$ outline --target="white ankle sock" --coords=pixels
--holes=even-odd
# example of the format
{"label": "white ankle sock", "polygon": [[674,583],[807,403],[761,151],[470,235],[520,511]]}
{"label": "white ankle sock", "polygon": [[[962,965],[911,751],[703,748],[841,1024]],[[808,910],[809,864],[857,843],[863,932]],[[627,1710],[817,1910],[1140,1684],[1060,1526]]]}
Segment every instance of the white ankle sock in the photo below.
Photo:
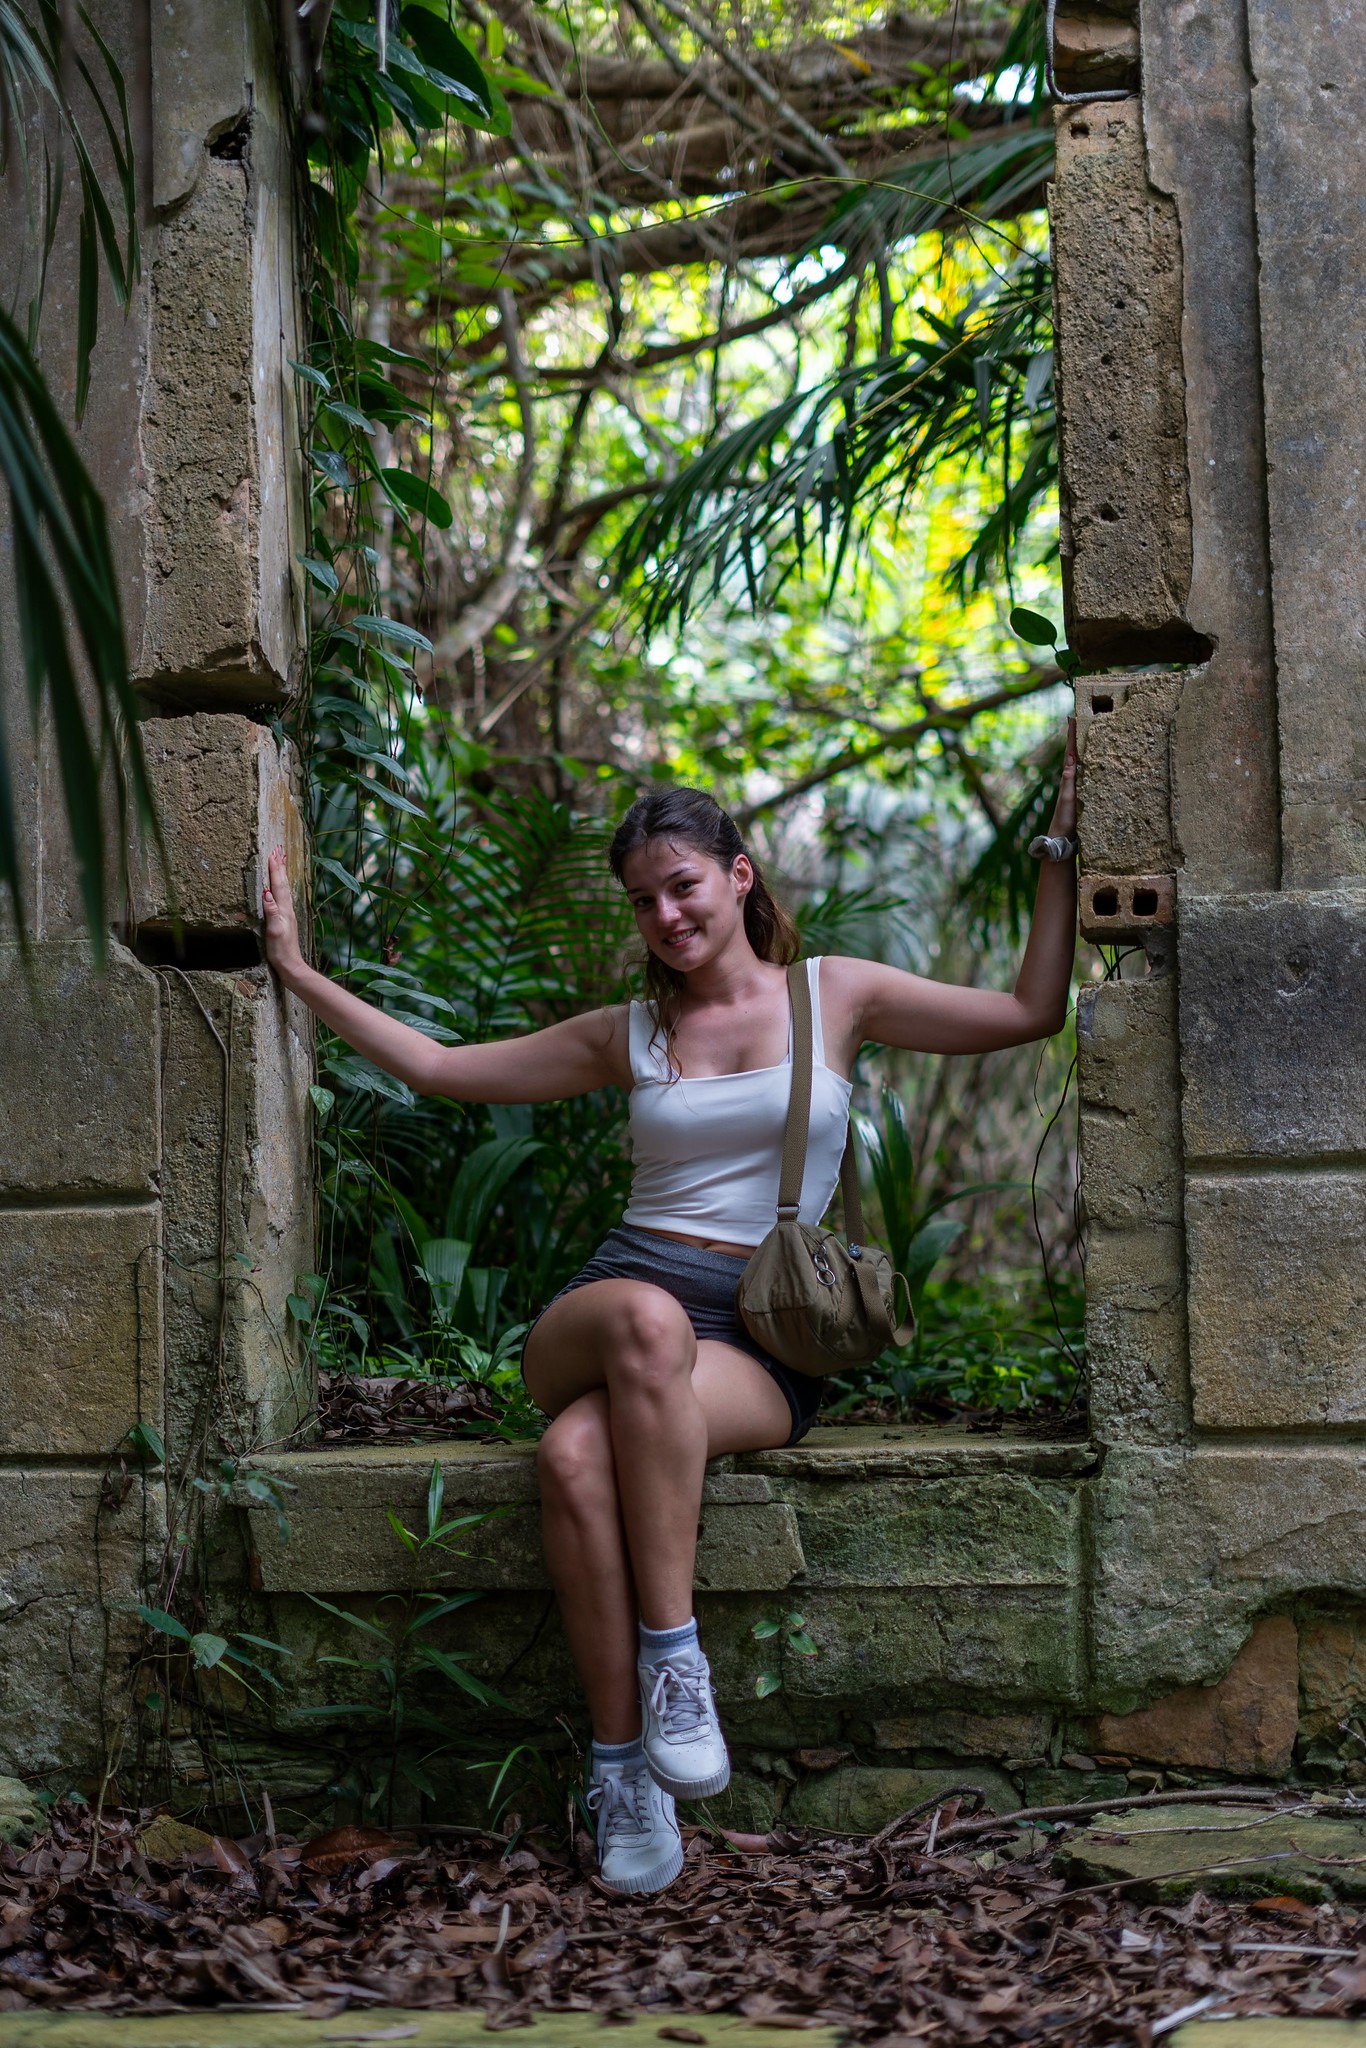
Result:
{"label": "white ankle sock", "polygon": [[602,1743],[594,1739],[591,1744],[590,1756],[591,1768],[594,1773],[606,1765],[622,1765],[643,1761],[643,1736],[638,1736],[628,1743],[614,1745]]}
{"label": "white ankle sock", "polygon": [[653,1666],[661,1663],[681,1651],[694,1650],[699,1647],[697,1623],[693,1617],[683,1624],[664,1630],[651,1629],[641,1622],[639,1631],[641,1661]]}

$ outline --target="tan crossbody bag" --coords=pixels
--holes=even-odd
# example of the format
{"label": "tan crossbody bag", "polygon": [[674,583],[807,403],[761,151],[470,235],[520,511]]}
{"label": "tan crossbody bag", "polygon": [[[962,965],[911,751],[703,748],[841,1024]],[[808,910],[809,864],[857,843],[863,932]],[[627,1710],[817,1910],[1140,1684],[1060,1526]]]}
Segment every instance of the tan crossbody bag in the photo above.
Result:
{"label": "tan crossbody bag", "polygon": [[894,1301],[898,1275],[884,1250],[865,1241],[852,1120],[839,1169],[846,1236],[797,1220],[806,1161],[812,1088],[813,1038],[810,989],[806,963],[794,963],[786,969],[793,1020],[792,1074],[775,1225],[752,1253],[737,1287],[737,1312],[750,1335],[786,1367],[815,1378],[875,1359],[888,1345],[904,1346],[914,1336],[914,1314],[898,1325]]}

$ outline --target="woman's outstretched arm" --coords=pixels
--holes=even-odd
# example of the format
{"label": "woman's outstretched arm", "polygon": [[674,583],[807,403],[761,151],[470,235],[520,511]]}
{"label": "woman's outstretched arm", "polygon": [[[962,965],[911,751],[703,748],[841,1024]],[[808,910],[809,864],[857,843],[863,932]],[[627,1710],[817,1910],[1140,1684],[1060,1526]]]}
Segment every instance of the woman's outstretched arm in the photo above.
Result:
{"label": "woman's outstretched arm", "polygon": [[283,850],[277,847],[269,858],[269,882],[263,893],[266,955],[278,978],[352,1048],[420,1093],[471,1101],[525,1103],[559,1100],[609,1085],[631,1085],[624,1008],[587,1013],[523,1037],[456,1047],[442,1046],[313,969],[303,958]]}
{"label": "woman's outstretched arm", "polygon": [[[1012,993],[942,983],[872,962],[841,958],[828,963],[833,1015],[845,1028],[850,1059],[864,1041],[933,1053],[979,1053],[1033,1041],[1057,1033],[1066,1021],[1076,942],[1077,889],[1075,860],[1042,863],[1029,939]],[[1073,837],[1076,824],[1076,758],[1074,721],[1069,720],[1062,779],[1049,833]]]}

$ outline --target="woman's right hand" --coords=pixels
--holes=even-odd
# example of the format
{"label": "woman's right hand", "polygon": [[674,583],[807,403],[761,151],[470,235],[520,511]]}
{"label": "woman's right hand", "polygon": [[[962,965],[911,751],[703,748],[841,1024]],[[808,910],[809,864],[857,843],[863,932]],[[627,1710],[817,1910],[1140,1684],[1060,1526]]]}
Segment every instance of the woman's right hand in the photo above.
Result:
{"label": "woman's right hand", "polygon": [[271,966],[284,979],[304,964],[287,865],[283,847],[277,846],[271,852],[268,862],[268,881],[263,890],[263,906],[266,956]]}

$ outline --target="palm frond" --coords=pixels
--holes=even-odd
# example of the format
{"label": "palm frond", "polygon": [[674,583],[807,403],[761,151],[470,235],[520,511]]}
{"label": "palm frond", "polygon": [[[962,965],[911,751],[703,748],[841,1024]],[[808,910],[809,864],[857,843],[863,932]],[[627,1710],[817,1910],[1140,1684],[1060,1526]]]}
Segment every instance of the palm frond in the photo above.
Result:
{"label": "palm frond", "polygon": [[[85,407],[98,328],[101,256],[118,305],[126,304],[139,264],[134,155],[125,86],[117,64],[84,7],[76,15],[105,77],[102,84],[56,0],[0,0],[0,164],[15,150],[22,159],[35,265],[25,333],[0,312],[0,471],[9,494],[20,649],[35,725],[45,706],[52,720],[63,795],[92,945],[101,963],[106,953],[106,790],[112,785],[122,846],[130,793],[141,824],[156,834],[155,816],[137,730],[138,705],[128,673],[117,578],[102,503],[46,385],[37,354],[43,294],[60,218],[64,148],[75,156],[81,199],[78,227],[75,406],[78,421]],[[11,766],[4,733],[0,730],[0,884],[12,897],[21,934],[25,928]],[[72,80],[83,84],[113,166],[113,202],[95,165],[94,147],[72,97]],[[42,136],[41,181],[29,159],[27,136],[33,125]]]}
{"label": "palm frond", "polygon": [[745,593],[754,607],[769,603],[815,551],[833,589],[848,551],[881,511],[901,509],[934,465],[1013,445],[1020,463],[953,574],[964,584],[977,583],[1008,554],[1023,524],[1056,478],[1055,420],[1051,399],[1051,281],[1046,263],[1032,258],[1017,263],[1003,281],[975,294],[951,320],[928,314],[918,341],[890,356],[855,365],[787,399],[718,440],[660,489],[624,538],[621,567],[641,577],[646,627],[685,617],[696,598]]}
{"label": "palm frond", "polygon": [[1018,799],[968,873],[959,890],[959,904],[980,932],[999,931],[1016,941],[1029,922],[1038,875],[1037,863],[1026,854],[1030,840],[1046,829],[1062,769],[1065,740],[1061,734],[1032,757],[1029,777]]}
{"label": "palm frond", "polygon": [[[112,778],[120,826],[125,823],[129,793],[143,826],[154,827],[153,803],[137,731],[138,704],[128,673],[117,578],[103,505],[22,335],[8,316],[0,312],[0,472],[8,488],[13,530],[15,592],[28,693],[35,723],[46,703],[53,721],[64,800],[79,872],[84,909],[97,957],[104,956],[107,910],[104,851],[105,777]],[[8,763],[0,733],[0,882],[8,888],[22,919],[21,882]],[[88,720],[77,663],[66,624],[68,614],[75,620],[85,675],[93,687],[93,720]]]}

